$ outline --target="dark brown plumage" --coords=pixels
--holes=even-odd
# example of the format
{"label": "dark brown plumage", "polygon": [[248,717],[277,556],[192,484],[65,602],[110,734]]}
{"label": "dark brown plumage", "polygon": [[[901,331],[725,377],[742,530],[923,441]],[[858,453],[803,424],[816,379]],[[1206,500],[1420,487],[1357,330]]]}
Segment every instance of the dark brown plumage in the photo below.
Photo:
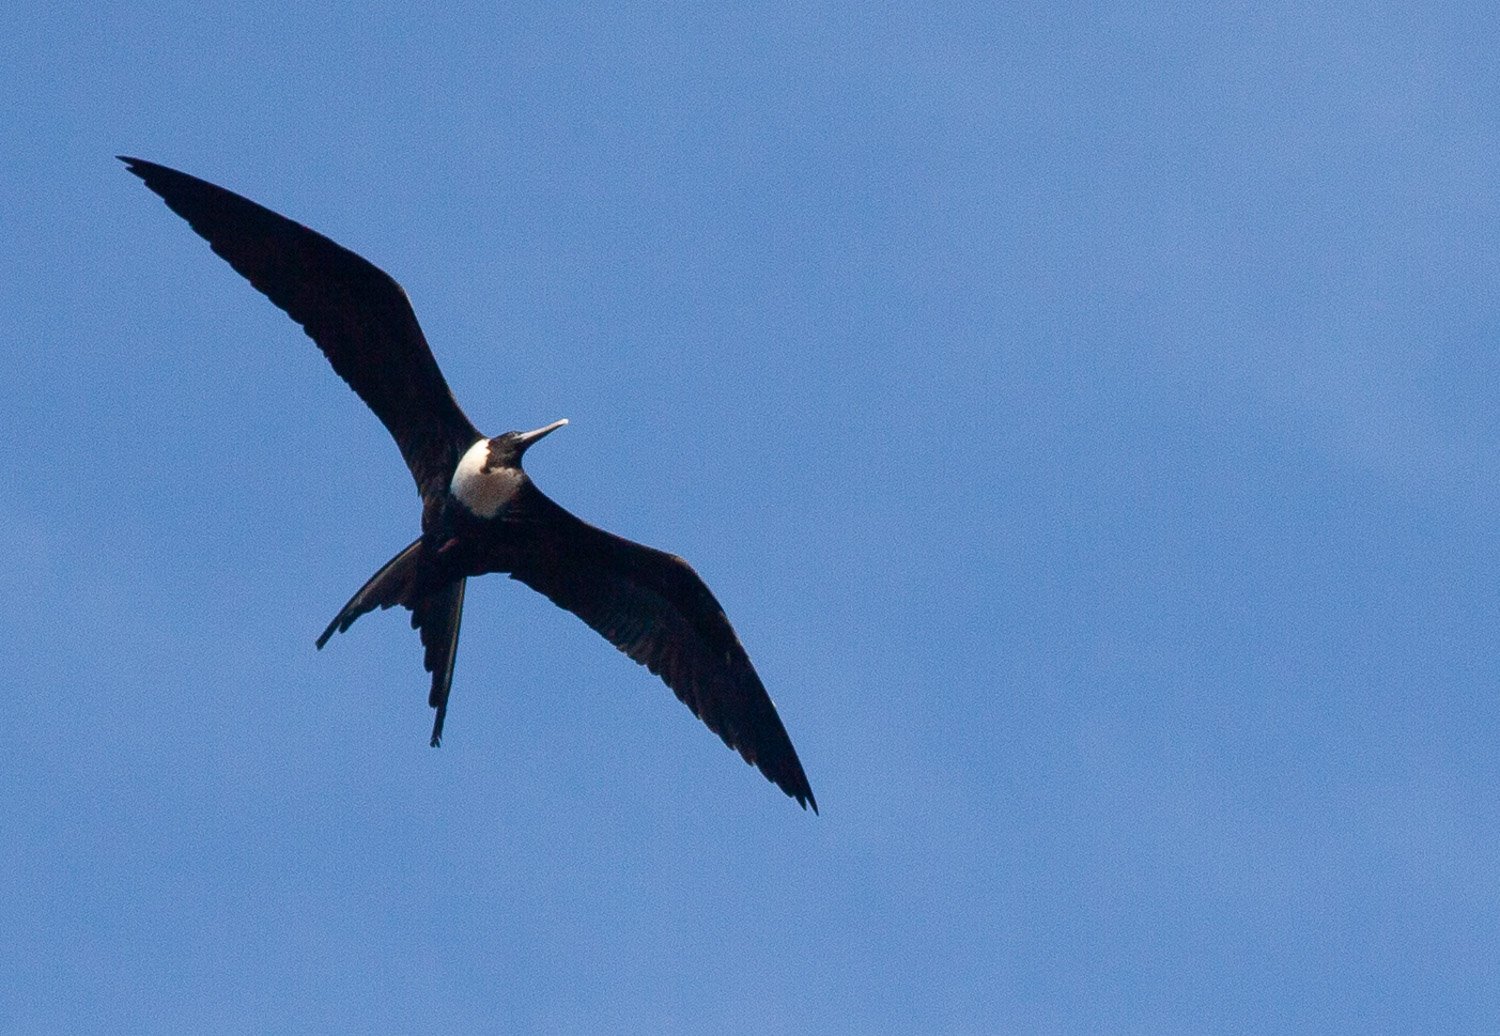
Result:
{"label": "dark brown plumage", "polygon": [[343,246],[232,192],[155,163],[124,156],[120,159],[254,286],[297,321],[391,433],[416,481],[423,503],[422,536],[393,558],[347,603],[317,642],[319,647],[368,611],[400,605],[410,610],[424,647],[424,665],[433,676],[429,700],[436,713],[431,744],[438,745],[447,708],[467,577],[503,571],[578,616],[624,653],[657,674],[708,727],[804,807],[818,808],[797,756],[775,709],[718,601],[683,559],[618,537],[582,521],[542,494],[525,474],[520,461],[527,448],[559,425],[485,439],[459,408],[429,348],[405,293],[390,276]]}

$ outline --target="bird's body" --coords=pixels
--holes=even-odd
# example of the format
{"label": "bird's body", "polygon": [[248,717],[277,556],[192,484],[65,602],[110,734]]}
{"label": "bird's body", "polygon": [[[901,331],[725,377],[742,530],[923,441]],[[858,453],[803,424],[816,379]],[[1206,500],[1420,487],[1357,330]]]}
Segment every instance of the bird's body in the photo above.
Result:
{"label": "bird's body", "polygon": [[432,679],[429,701],[436,712],[431,742],[438,745],[447,709],[467,578],[493,572],[509,574],[578,616],[623,652],[656,673],[716,734],[803,806],[818,806],[777,712],[717,600],[683,559],[615,536],[582,521],[544,495],[521,468],[526,449],[567,422],[561,420],[531,432],[484,437],[453,399],[401,287],[385,273],[344,247],[237,194],[164,166],[124,156],[121,160],[259,290],[296,320],[393,435],[422,496],[422,534],[378,571],[345,606],[317,641],[319,647],[370,610],[401,605],[411,611]]}

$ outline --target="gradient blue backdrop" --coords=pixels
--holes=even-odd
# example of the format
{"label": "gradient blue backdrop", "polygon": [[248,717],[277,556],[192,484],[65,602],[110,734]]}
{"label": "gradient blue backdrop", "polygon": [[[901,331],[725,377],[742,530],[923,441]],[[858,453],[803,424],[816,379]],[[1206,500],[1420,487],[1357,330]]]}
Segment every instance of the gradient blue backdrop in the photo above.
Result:
{"label": "gradient blue backdrop", "polygon": [[[1500,1029],[1500,535],[1500,244],[1500,95],[1494,10],[1477,4],[1222,5],[770,4],[307,5],[23,3],[0,12],[0,351],[0,673],[0,1030],[7,1032],[1476,1032]],[[659,683],[540,597],[499,577],[472,586],[445,747],[432,752],[417,641],[398,615],[371,616],[320,654],[311,641],[351,591],[416,530],[416,498],[393,444],[302,335],[111,158],[118,151],[168,163],[250,195],[361,252],[404,282],[460,400],[487,431],[573,419],[527,459],[543,488],[590,521],[690,557],[724,602],[782,711],[825,813],[805,814],[718,743]]]}

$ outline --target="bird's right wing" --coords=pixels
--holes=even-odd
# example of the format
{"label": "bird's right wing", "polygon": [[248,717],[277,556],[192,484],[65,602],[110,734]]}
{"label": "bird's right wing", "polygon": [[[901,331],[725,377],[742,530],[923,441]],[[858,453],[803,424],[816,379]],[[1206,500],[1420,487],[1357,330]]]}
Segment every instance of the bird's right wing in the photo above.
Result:
{"label": "bird's right wing", "polygon": [[121,156],[121,160],[259,291],[303,326],[340,375],[379,418],[393,436],[422,494],[444,491],[460,456],[480,435],[457,404],[433,356],[406,295],[397,282],[367,260],[318,233],[237,194],[187,174],[144,160]]}
{"label": "bird's right wing", "polygon": [[610,534],[578,519],[527,482],[523,496],[508,510],[505,556],[501,569],[575,614],[624,653],[659,676],[710,729],[801,805],[817,810],[817,804],[795,750],[772,702],[718,601],[694,570],[681,558]]}

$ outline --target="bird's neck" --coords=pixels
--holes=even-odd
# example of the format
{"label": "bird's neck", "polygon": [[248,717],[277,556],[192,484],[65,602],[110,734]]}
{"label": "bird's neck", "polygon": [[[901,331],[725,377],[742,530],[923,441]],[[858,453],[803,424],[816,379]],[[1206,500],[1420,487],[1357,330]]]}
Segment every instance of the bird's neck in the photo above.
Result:
{"label": "bird's neck", "polygon": [[499,514],[521,489],[526,479],[524,472],[518,467],[508,465],[489,467],[490,443],[488,439],[480,439],[464,454],[456,468],[450,484],[450,491],[459,504],[476,517],[490,519]]}

